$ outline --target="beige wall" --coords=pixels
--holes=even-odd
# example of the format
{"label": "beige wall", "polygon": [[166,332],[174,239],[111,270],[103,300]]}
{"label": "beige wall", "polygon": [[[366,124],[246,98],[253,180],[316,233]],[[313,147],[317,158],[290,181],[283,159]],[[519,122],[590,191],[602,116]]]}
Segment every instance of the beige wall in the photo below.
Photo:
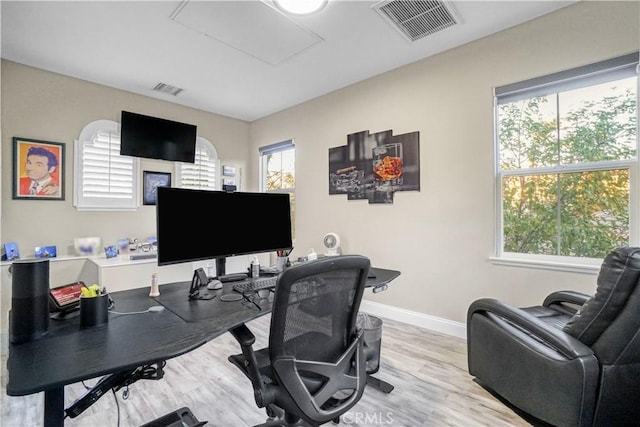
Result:
{"label": "beige wall", "polygon": [[[568,288],[591,292],[596,281],[593,275],[499,266],[489,263],[494,250],[493,106],[492,91],[494,87],[629,53],[639,48],[639,2],[582,2],[553,14],[349,87],[252,123],[251,138],[254,147],[293,137],[296,143],[296,195],[297,237],[295,255],[303,255],[310,246],[321,250],[323,234],[336,231],[342,238],[346,252],[367,254],[376,266],[398,269],[403,273],[386,292],[365,296],[369,300],[463,323],[469,303],[479,297],[493,297],[524,305],[539,303],[549,291]],[[417,192],[396,192],[393,205],[371,205],[364,201],[348,201],[344,195],[328,195],[328,148],[347,144],[346,134],[365,130],[376,132],[389,129],[397,134],[420,131],[421,190]]]}
{"label": "beige wall", "polygon": [[[494,215],[492,105],[493,87],[605,59],[639,49],[639,2],[583,2],[514,28],[352,86],[249,124],[3,61],[2,66],[2,242],[16,240],[27,253],[37,244],[71,245],[73,237],[95,234],[111,240],[123,236],[145,236],[155,230],[153,208],[144,206],[134,213],[100,213],[78,212],[72,207],[72,142],[86,123],[98,119],[118,120],[121,108],[198,124],[199,134],[213,142],[221,159],[247,170],[243,181],[248,191],[257,189],[257,147],[291,138],[296,139],[296,256],[304,255],[311,246],[322,253],[322,236],[331,230],[342,236],[344,252],[368,254],[375,266],[397,269],[403,272],[387,291],[367,298],[387,305],[463,323],[469,303],[476,298],[490,296],[521,305],[539,303],[546,293],[560,288],[593,291],[595,276],[492,265],[488,259],[494,252]],[[421,191],[396,193],[393,205],[371,205],[364,201],[348,201],[345,196],[328,196],[328,148],[346,144],[347,134],[364,130],[375,132],[390,129],[396,134],[420,131]],[[65,202],[11,201],[11,136],[59,141],[68,144]],[[143,161],[141,170],[173,170],[169,162]]]}
{"label": "beige wall", "polygon": [[[136,212],[79,212],[73,206],[73,143],[85,125],[95,120],[104,119],[120,121],[121,109],[198,125],[198,135],[212,141],[223,164],[232,164],[245,171],[249,155],[249,123],[118,90],[2,60],[2,220],[1,241],[17,241],[22,256],[33,256],[35,245],[57,245],[59,254],[73,254],[73,241],[74,237],[99,236],[106,243],[115,244],[117,239],[124,237],[145,238],[155,234],[155,206],[140,206]],[[61,142],[66,144],[65,201],[50,201],[12,200],[11,174],[12,168],[12,140],[13,136]],[[171,172],[175,183],[174,162],[141,158],[140,179],[144,170]],[[184,218],[188,219],[188,210],[184,209]],[[244,179],[242,184],[252,184]]]}

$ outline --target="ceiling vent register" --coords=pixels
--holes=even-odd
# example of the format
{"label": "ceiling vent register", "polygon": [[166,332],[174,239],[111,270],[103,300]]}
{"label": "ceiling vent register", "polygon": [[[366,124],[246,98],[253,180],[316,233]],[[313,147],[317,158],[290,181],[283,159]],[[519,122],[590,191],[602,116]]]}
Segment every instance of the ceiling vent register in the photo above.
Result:
{"label": "ceiling vent register", "polygon": [[412,42],[460,23],[458,16],[450,2],[436,1],[385,0],[373,6],[376,11],[405,37]]}
{"label": "ceiling vent register", "polygon": [[154,86],[153,90],[161,92],[167,94],[171,95],[176,96],[181,92],[183,91],[183,89],[160,82],[155,86]]}

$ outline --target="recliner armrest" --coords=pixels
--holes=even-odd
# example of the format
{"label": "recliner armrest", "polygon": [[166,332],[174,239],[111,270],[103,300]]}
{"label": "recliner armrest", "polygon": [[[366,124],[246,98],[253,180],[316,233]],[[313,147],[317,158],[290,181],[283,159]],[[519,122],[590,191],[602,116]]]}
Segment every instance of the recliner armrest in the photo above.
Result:
{"label": "recliner armrest", "polygon": [[466,324],[470,326],[472,315],[484,312],[492,313],[508,321],[541,340],[558,351],[566,357],[570,359],[593,355],[593,351],[587,346],[575,338],[549,325],[532,315],[520,309],[490,298],[485,298],[474,301],[469,307]]}
{"label": "recliner armrest", "polygon": [[558,291],[550,294],[546,297],[543,303],[543,306],[548,307],[553,304],[560,304],[565,303],[574,304],[580,306],[584,305],[591,297],[590,295],[584,293],[573,291]]}

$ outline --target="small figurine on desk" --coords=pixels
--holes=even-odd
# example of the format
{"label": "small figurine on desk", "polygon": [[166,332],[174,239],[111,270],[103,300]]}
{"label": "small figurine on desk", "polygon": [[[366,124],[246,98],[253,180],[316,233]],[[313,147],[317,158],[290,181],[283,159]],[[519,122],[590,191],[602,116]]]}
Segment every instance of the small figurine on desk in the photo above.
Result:
{"label": "small figurine on desk", "polygon": [[158,280],[157,273],[153,273],[152,276],[151,287],[149,295],[151,297],[158,297],[160,294],[158,284]]}

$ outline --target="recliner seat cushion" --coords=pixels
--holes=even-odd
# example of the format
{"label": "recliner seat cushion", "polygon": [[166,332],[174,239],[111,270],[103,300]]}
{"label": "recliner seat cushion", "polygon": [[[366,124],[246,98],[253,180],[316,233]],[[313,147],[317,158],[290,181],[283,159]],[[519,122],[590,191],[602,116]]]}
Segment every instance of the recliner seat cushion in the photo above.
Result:
{"label": "recliner seat cushion", "polygon": [[593,345],[603,332],[615,319],[622,310],[627,302],[630,293],[632,293],[640,277],[640,248],[634,247],[620,247],[609,253],[603,262],[597,281],[597,289],[595,294],[569,321],[562,330],[589,346]]}

